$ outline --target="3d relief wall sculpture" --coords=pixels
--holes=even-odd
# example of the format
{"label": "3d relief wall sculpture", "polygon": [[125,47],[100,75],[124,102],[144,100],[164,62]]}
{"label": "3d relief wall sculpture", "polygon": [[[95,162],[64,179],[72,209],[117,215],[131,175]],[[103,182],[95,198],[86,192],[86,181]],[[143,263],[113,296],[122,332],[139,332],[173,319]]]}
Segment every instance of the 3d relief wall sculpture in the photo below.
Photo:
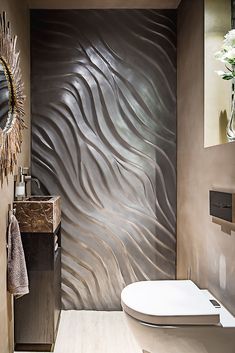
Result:
{"label": "3d relief wall sculpture", "polygon": [[176,162],[176,19],[174,11],[137,10],[85,10],[47,11],[31,12],[32,88],[32,173],[39,178],[45,194],[60,194],[62,198],[62,249],[62,278],[63,304],[66,309],[85,309],[112,310],[120,308],[120,292],[125,285],[134,281],[152,279],[170,279],[175,277]]}

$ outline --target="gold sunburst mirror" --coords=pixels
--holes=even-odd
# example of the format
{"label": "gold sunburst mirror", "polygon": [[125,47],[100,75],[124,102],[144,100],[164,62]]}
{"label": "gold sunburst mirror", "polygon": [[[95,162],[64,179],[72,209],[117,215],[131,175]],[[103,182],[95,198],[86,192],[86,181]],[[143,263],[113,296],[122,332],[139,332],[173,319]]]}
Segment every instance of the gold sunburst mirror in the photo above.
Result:
{"label": "gold sunburst mirror", "polygon": [[4,12],[0,16],[0,180],[2,185],[4,178],[14,171],[14,167],[17,162],[17,154],[21,151],[22,135],[22,130],[26,127],[23,120],[25,114],[24,109],[25,96],[23,92],[24,88],[20,66],[20,54],[16,48],[17,36],[12,36],[9,23],[6,19],[6,13]]}

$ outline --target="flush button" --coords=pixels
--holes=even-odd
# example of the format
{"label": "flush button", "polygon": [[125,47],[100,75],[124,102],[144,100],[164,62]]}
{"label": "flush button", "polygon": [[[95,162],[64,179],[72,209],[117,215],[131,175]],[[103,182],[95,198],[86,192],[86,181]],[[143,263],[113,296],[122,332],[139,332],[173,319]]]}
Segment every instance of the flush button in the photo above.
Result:
{"label": "flush button", "polygon": [[215,308],[221,308],[221,306],[216,300],[212,299],[210,299],[210,301]]}

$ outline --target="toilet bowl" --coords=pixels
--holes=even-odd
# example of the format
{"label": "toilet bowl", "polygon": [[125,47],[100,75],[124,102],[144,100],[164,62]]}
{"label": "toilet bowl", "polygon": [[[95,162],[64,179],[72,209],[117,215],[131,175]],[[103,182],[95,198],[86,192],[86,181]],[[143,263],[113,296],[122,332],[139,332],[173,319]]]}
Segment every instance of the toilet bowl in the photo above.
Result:
{"label": "toilet bowl", "polygon": [[235,353],[235,318],[220,304],[219,308],[213,305],[210,300],[215,298],[206,290],[200,290],[191,280],[162,280],[160,281],[146,281],[133,283],[124,288],[121,295],[121,303],[128,325],[141,349],[145,353]]}

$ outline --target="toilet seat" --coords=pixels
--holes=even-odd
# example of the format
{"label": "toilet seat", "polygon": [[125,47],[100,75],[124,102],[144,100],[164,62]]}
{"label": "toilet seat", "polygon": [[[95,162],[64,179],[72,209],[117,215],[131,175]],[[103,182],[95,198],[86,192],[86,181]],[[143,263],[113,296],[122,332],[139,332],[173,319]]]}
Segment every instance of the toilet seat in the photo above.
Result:
{"label": "toilet seat", "polygon": [[129,285],[122,291],[121,298],[122,306],[124,311],[135,319],[151,324],[162,325],[218,325],[220,322],[220,316],[218,311],[205,296],[199,288],[190,280],[161,280],[157,281],[148,281],[136,282]]}

